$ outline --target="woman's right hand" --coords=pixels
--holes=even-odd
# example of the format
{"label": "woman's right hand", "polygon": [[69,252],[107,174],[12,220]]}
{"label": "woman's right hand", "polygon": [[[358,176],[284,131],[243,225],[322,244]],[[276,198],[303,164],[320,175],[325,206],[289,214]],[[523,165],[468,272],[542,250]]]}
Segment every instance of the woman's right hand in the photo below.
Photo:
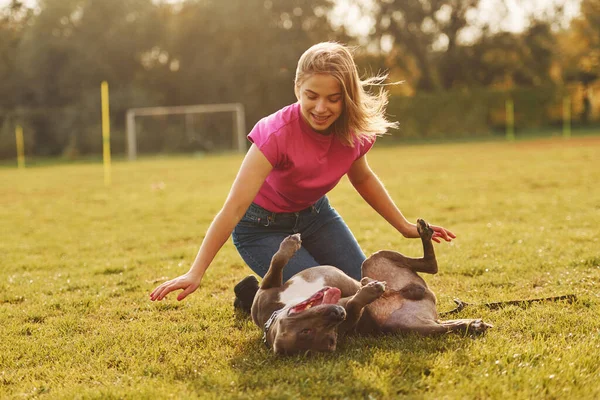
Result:
{"label": "woman's right hand", "polygon": [[215,256],[229,237],[231,233],[250,205],[273,167],[256,145],[252,144],[246,155],[223,208],[217,215],[208,229],[198,253],[190,269],[187,273],[166,282],[157,287],[149,296],[152,301],[161,300],[172,291],[183,290],[176,298],[181,301],[198,288],[205,272]]}
{"label": "woman's right hand", "polygon": [[168,294],[173,291],[183,289],[183,291],[177,296],[177,300],[180,301],[196,290],[200,285],[201,278],[193,275],[188,272],[188,273],[163,283],[156,288],[154,290],[150,295],[151,301],[160,301]]}

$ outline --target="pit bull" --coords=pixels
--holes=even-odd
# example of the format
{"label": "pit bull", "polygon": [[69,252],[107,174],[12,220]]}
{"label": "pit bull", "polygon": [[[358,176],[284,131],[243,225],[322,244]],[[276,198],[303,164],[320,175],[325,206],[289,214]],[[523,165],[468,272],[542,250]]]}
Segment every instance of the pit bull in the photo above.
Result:
{"label": "pit bull", "polygon": [[318,266],[307,269],[295,275],[284,284],[282,272],[288,261],[301,246],[300,234],[290,235],[284,239],[275,255],[254,299],[251,310],[252,319],[264,331],[263,342],[277,354],[290,354],[309,351],[333,352],[336,348],[339,333],[357,332],[366,334],[416,332],[423,335],[429,335],[450,332],[463,332],[482,333],[492,326],[478,319],[439,320],[436,308],[436,297],[417,273],[436,274],[438,269],[432,242],[433,231],[425,221],[418,219],[417,228],[423,244],[424,254],[423,258],[409,258],[397,252],[384,250],[375,253],[362,263],[362,278],[360,282],[351,278],[333,266]]}

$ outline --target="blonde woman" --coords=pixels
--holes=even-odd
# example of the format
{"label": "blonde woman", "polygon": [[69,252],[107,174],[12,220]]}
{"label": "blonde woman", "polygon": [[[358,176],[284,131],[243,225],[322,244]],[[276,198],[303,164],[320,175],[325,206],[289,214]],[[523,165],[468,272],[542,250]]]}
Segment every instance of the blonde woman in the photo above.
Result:
{"label": "blonde woman", "polygon": [[[419,238],[416,226],[406,220],[368,164],[366,155],[377,137],[395,125],[386,119],[387,92],[372,94],[364,89],[368,85],[381,83],[383,76],[361,81],[351,53],[347,47],[337,43],[325,42],[312,46],[300,58],[296,73],[294,90],[298,101],[259,121],[247,137],[253,143],[244,159],[223,207],[211,224],[190,270],[181,276],[161,284],[150,294],[151,300],[161,300],[172,291],[183,290],[176,298],[182,300],[198,288],[207,268],[230,235],[242,258],[257,275],[264,277],[273,256],[286,236],[300,232],[303,246],[284,268],[284,281],[303,269],[319,265],[334,265],[356,280],[361,278],[361,264],[366,258],[352,233],[337,212],[330,205],[326,195],[346,174],[356,190],[368,204],[406,238]],[[256,278],[248,277],[236,286],[236,307],[249,311],[257,286]],[[455,237],[453,233],[439,226],[433,226],[435,242],[441,238],[449,242]]]}

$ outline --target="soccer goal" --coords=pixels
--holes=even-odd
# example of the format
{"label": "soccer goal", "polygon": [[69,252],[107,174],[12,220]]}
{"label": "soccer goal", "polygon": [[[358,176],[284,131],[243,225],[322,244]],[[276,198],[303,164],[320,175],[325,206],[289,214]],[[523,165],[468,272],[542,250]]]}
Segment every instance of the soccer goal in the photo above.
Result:
{"label": "soccer goal", "polygon": [[233,122],[232,136],[231,141],[233,149],[239,152],[245,152],[246,148],[246,138],[245,113],[243,104],[239,103],[230,103],[226,104],[207,104],[165,107],[156,107],[134,108],[127,110],[126,117],[127,144],[129,161],[137,159],[137,147],[138,149],[136,126],[136,118],[144,116],[156,117],[160,116],[177,115],[184,115],[185,119],[186,129],[191,124],[191,120],[194,115],[200,114],[231,113]]}

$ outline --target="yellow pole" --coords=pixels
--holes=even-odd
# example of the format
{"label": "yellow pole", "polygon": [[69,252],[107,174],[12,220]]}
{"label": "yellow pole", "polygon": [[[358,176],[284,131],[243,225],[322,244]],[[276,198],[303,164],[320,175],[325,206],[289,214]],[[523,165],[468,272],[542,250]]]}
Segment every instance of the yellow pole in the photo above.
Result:
{"label": "yellow pole", "polygon": [[506,99],[506,136],[507,140],[511,141],[515,141],[514,124],[514,103],[512,99]]}
{"label": "yellow pole", "polygon": [[102,119],[103,154],[104,176],[104,182],[106,186],[110,186],[111,182],[111,164],[110,141],[110,131],[109,108],[109,98],[108,83],[104,80],[101,84]]}
{"label": "yellow pole", "polygon": [[571,137],[571,100],[569,96],[566,96],[563,100],[563,138],[567,139]]}
{"label": "yellow pole", "polygon": [[17,167],[21,169],[25,167],[24,143],[23,130],[21,126],[17,124],[15,133],[16,135],[17,158],[18,165],[19,166]]}

